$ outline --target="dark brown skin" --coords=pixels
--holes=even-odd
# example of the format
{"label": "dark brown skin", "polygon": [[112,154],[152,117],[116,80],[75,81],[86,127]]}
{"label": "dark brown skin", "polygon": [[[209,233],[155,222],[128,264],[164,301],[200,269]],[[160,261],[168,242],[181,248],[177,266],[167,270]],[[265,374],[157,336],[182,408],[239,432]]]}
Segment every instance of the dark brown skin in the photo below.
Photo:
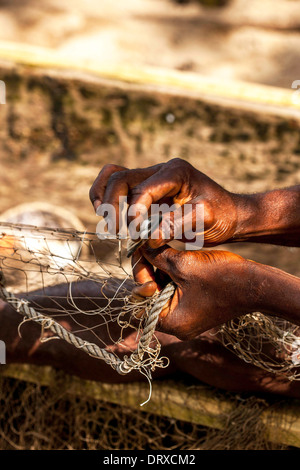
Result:
{"label": "dark brown skin", "polygon": [[[300,326],[300,280],[279,270],[250,261],[226,251],[205,251],[179,252],[165,245],[168,240],[162,238],[148,241],[133,257],[134,275],[137,282],[142,285],[134,290],[135,295],[150,296],[166,282],[166,278],[173,281],[177,288],[171,303],[161,315],[159,327],[163,332],[175,335],[181,339],[191,339],[206,331],[242,314],[258,311],[282,317]],[[280,244],[290,246],[300,246],[300,186],[256,195],[242,195],[230,193],[185,161],[175,158],[169,162],[144,169],[130,170],[107,164],[101,171],[91,189],[90,196],[95,208],[104,202],[118,206],[119,196],[127,195],[131,204],[142,203],[149,208],[152,203],[165,201],[182,204],[197,200],[196,204],[201,203],[205,206],[204,235],[205,246],[211,246],[226,242],[249,241]],[[159,268],[158,273],[154,272],[153,266]]]}
{"label": "dark brown skin", "polygon": [[[204,333],[194,340],[182,341],[171,335],[159,332],[155,333],[162,346],[161,355],[169,357],[170,365],[165,369],[156,369],[152,378],[170,377],[177,378],[182,374],[187,374],[202,382],[225,390],[243,392],[259,392],[275,394],[291,397],[300,398],[300,383],[296,381],[292,382],[276,375],[268,373],[256,367],[241,360],[218,342],[217,337],[209,332]],[[18,334],[18,327],[22,317],[6,303],[0,301],[0,338],[6,343],[7,351],[7,363],[23,363],[39,365],[50,365],[63,370],[67,373],[87,379],[110,383],[117,383],[138,381],[146,379],[139,373],[134,371],[126,375],[120,375],[102,361],[89,356],[84,352],[70,345],[64,341],[55,339],[41,344],[40,339],[41,327],[33,322],[27,322],[21,327],[22,339]],[[75,285],[78,305],[84,310],[92,307],[87,297],[98,296],[99,306],[103,305],[103,300],[99,294],[99,286],[91,282],[82,282]],[[33,302],[38,294],[39,303],[46,309],[55,307],[51,295],[60,295],[60,305],[67,307],[67,287],[62,285],[46,289],[42,298],[40,296],[41,292],[32,293],[28,300]],[[124,352],[110,341],[105,327],[98,327],[96,333],[115,349],[116,353],[121,357]],[[65,327],[71,330],[78,328],[71,317],[56,317]],[[91,326],[95,319],[80,313],[76,318],[80,323]],[[88,341],[97,342],[94,335],[86,331],[82,336]],[[126,343],[134,344],[135,333],[131,332],[125,339]],[[119,332],[112,330],[112,334],[117,336]],[[51,311],[45,313],[51,315]]]}
{"label": "dark brown skin", "polygon": [[[176,286],[175,294],[160,316],[159,330],[174,335],[183,340],[192,339],[205,332],[241,315],[258,311],[267,314],[283,318],[300,326],[300,279],[277,269],[247,260],[233,253],[219,250],[211,251],[192,251],[182,252],[166,246],[156,250],[146,247],[142,248],[135,254],[135,258],[144,255],[140,264],[135,270],[135,279],[142,285],[134,288],[133,293],[142,296],[151,296],[156,290],[160,290],[168,279],[173,281]],[[159,269],[158,273],[154,271],[153,266]]]}
{"label": "dark brown skin", "polygon": [[[187,162],[178,158],[147,168],[130,170],[120,166],[110,164],[103,167],[90,190],[90,198],[95,210],[103,203],[113,204],[118,215],[119,196],[128,196],[128,201],[131,205],[140,203],[149,208],[152,203],[159,203],[166,202],[171,205],[175,203],[182,205],[196,200],[195,204],[204,204],[204,247],[210,247],[225,243],[246,241],[275,244],[290,246],[300,246],[300,186],[277,190],[259,194],[245,195],[232,193],[226,190]],[[172,239],[172,231],[170,239],[165,239],[154,232],[148,244],[151,248],[157,248]],[[164,225],[162,221],[160,235],[163,234]]]}

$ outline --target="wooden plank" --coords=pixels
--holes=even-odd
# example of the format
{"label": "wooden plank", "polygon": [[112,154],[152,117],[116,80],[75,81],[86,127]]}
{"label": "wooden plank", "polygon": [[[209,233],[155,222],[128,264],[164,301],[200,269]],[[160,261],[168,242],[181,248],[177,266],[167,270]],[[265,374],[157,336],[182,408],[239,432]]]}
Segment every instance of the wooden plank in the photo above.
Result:
{"label": "wooden plank", "polygon": [[[178,381],[166,380],[153,382],[151,398],[147,404],[140,406],[149,396],[149,387],[147,383],[109,384],[86,380],[82,380],[74,376],[64,375],[64,380],[60,388],[62,392],[73,394],[120,405],[166,417],[181,420],[216,429],[224,429],[224,416],[231,413],[237,405],[232,393],[232,400],[228,394],[217,392],[204,385],[188,385]],[[288,399],[280,400],[270,403],[270,407],[263,411],[261,418],[265,426],[268,439],[273,442],[300,448],[300,401]],[[51,387],[61,378],[60,373],[51,367],[24,365],[8,365],[0,367],[0,376],[12,378]]]}
{"label": "wooden plank", "polygon": [[281,108],[292,111],[295,116],[300,117],[300,104],[293,99],[294,89],[287,89],[239,81],[226,80],[203,76],[197,73],[176,71],[177,70],[146,66],[137,66],[130,64],[109,64],[86,61],[75,61],[53,50],[36,46],[6,41],[0,41],[0,59],[11,61],[15,63],[36,67],[78,71],[113,80],[135,84],[150,85],[162,88],[165,92],[169,91],[182,92],[186,94],[190,92],[202,99],[217,99],[219,104],[222,100],[239,101],[251,103],[269,106],[271,111],[275,106],[279,114]]}

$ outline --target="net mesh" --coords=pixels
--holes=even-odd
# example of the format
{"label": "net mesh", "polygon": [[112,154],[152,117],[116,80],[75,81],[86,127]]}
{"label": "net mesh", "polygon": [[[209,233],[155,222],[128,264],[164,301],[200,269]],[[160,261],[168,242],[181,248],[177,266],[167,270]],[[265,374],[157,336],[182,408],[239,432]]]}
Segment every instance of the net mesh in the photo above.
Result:
{"label": "net mesh", "polygon": [[[149,317],[157,301],[156,296],[148,300],[137,300],[132,298],[131,293],[134,283],[131,273],[130,261],[126,258],[126,244],[120,240],[100,240],[96,234],[67,229],[43,227],[34,227],[29,225],[1,222],[0,227],[0,267],[5,284],[2,288],[2,296],[24,315],[26,322],[30,317],[42,325],[42,333],[49,328],[62,338],[81,348],[91,355],[103,359],[122,374],[136,368],[150,379],[152,371],[157,367],[165,367],[168,363],[166,358],[159,358],[160,345],[153,331],[155,326],[147,333]],[[58,322],[62,323],[65,319],[72,320],[72,338],[64,328],[54,329]],[[136,330],[136,341],[129,346],[125,339],[128,333]],[[94,341],[82,339],[88,332]],[[45,341],[50,339],[42,334],[40,340]],[[29,312],[38,312],[34,318]],[[145,342],[145,330],[148,335]],[[81,321],[83,313],[85,320]]]}
{"label": "net mesh", "polygon": [[[76,347],[84,347],[87,352],[95,355],[91,348],[94,345],[111,353],[110,357],[127,361],[129,369],[136,368],[151,381],[151,371],[158,367],[166,367],[169,359],[160,357],[160,345],[153,331],[146,345],[139,350],[149,312],[157,300],[154,298],[137,302],[130,296],[134,283],[131,273],[130,261],[126,256],[126,244],[121,240],[100,240],[95,233],[67,229],[46,227],[35,227],[23,224],[0,222],[0,269],[5,278],[7,290],[16,296],[14,306],[19,307],[24,302],[46,317],[62,322],[65,318],[72,319],[73,325],[72,333],[78,337],[84,337],[87,332],[91,335],[88,340],[81,341]],[[286,321],[259,313],[255,313],[241,317],[221,326],[215,334],[225,347],[230,349],[243,360],[270,372],[282,375],[291,380],[300,380],[300,339],[298,327]],[[129,332],[136,331],[136,339],[135,344],[128,344],[125,339]],[[50,325],[42,319],[35,319],[42,324],[42,335]],[[64,291],[55,287],[65,285]],[[81,289],[88,283],[88,289]],[[109,359],[114,369],[113,360]]]}
{"label": "net mesh", "polygon": [[[227,395],[232,404],[232,411],[219,414],[221,429],[208,428],[200,425],[149,413],[144,411],[67,393],[61,385],[66,378],[62,374],[61,379],[57,377],[56,384],[50,387],[5,377],[0,377],[0,399],[2,419],[0,425],[0,449],[5,450],[127,450],[283,450],[290,449],[287,445],[269,441],[268,425],[274,427],[284,425],[285,429],[289,429],[291,422],[282,423],[277,413],[270,414],[267,422],[262,418],[265,410],[270,410],[270,405],[266,400],[252,396]],[[272,407],[276,410],[281,404],[274,403]],[[219,391],[214,389],[215,396],[218,397]],[[203,403],[203,410],[210,416]],[[200,389],[203,385],[197,385]]]}
{"label": "net mesh", "polygon": [[232,351],[241,359],[269,372],[288,378],[290,380],[300,380],[300,334],[299,327],[285,320],[278,318],[268,316],[258,312],[252,314],[248,314],[233,320],[223,325],[218,329],[217,336],[224,346]]}

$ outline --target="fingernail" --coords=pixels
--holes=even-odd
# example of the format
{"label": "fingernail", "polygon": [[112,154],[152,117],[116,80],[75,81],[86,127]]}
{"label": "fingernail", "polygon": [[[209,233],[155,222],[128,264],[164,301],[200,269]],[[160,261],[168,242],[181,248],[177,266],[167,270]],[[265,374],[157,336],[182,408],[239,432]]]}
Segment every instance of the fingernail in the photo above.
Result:
{"label": "fingernail", "polygon": [[100,199],[96,199],[93,203],[94,209],[97,215],[99,215],[97,212],[98,209],[102,202]]}

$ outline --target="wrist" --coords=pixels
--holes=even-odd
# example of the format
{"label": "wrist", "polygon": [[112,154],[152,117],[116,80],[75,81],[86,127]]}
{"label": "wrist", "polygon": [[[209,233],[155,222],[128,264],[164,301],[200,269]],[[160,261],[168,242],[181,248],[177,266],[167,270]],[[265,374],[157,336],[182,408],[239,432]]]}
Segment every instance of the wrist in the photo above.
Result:
{"label": "wrist", "polygon": [[246,241],[254,237],[256,233],[260,230],[258,224],[260,219],[260,215],[262,208],[262,201],[263,195],[259,194],[252,194],[248,195],[242,194],[233,194],[233,200],[235,205],[236,211],[236,216],[234,233],[229,241],[236,242],[242,241]]}
{"label": "wrist", "polygon": [[282,318],[295,324],[300,325],[300,279],[281,270],[280,269],[247,260],[248,278],[248,282],[249,290],[248,294],[249,312],[253,312],[257,311],[265,314]]}
{"label": "wrist", "polygon": [[252,241],[264,243],[279,244],[289,246],[299,246],[300,234],[300,190],[298,185],[287,189],[283,189],[275,190],[264,193],[245,195],[236,194],[232,195],[235,205],[236,210],[235,223],[235,230],[229,242]]}

